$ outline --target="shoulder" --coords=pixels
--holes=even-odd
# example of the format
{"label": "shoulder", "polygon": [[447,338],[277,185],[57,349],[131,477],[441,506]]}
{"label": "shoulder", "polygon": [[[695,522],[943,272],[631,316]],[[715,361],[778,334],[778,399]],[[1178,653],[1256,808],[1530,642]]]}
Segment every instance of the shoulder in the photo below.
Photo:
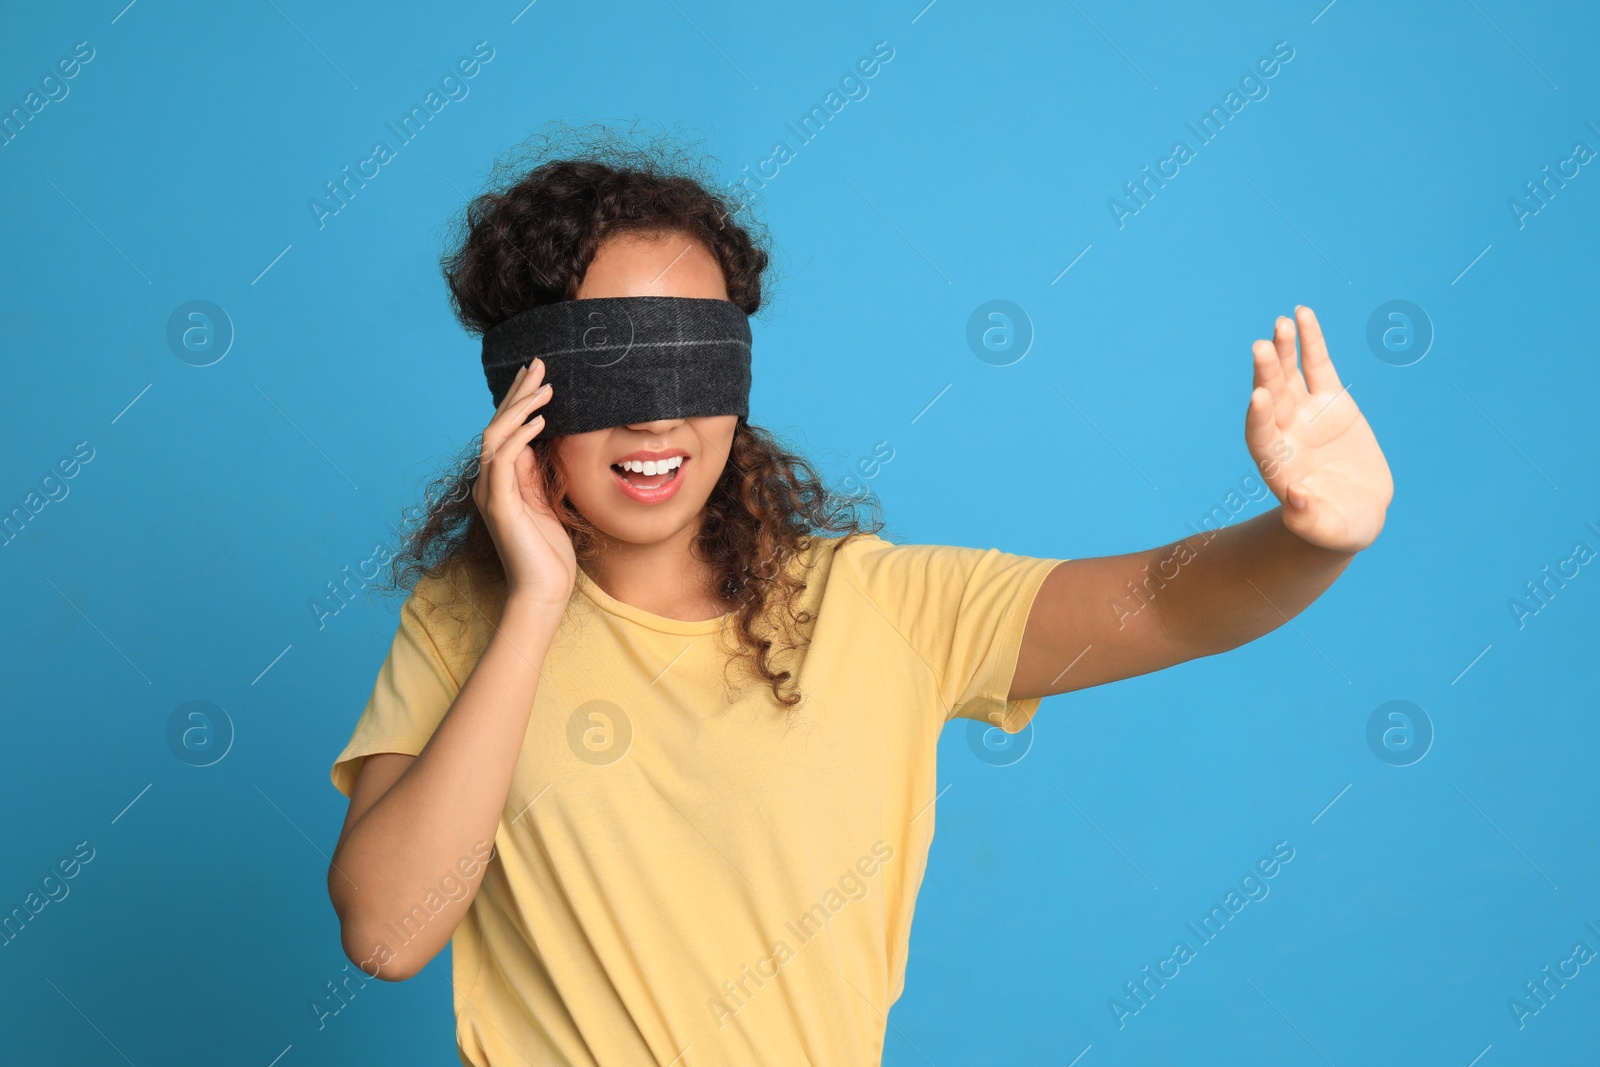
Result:
{"label": "shoulder", "polygon": [[807,551],[816,564],[825,564],[841,558],[850,562],[859,559],[862,555],[876,551],[891,544],[888,540],[874,532],[856,531],[842,535],[811,538]]}
{"label": "shoulder", "polygon": [[994,600],[997,606],[1009,598],[1031,594],[1062,558],[1012,553],[999,548],[927,543],[896,543],[870,535],[838,546],[834,553],[841,565],[841,575],[881,609],[909,626],[931,625],[941,617],[967,612],[984,600]]}
{"label": "shoulder", "polygon": [[901,582],[916,579],[929,580],[963,570],[969,570],[992,554],[1000,554],[998,549],[979,549],[956,545],[921,543],[899,543],[875,534],[863,534],[835,540],[831,554],[842,564],[844,571],[852,577],[868,584],[877,584],[882,581]]}
{"label": "shoulder", "polygon": [[897,543],[875,533],[857,532],[847,535],[824,539],[811,553],[812,582],[829,588],[848,591],[875,606],[878,612],[904,624],[926,603],[932,591],[961,584],[984,551],[945,545]]}
{"label": "shoulder", "polygon": [[796,565],[803,571],[808,584],[829,584],[836,578],[859,586],[861,577],[879,561],[882,552],[895,546],[877,533],[854,531],[846,534],[809,537],[801,550]]}

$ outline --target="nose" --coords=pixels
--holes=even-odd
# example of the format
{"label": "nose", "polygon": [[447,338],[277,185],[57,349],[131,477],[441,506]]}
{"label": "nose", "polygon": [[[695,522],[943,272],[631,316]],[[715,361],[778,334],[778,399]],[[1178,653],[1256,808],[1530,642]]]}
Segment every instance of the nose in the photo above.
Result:
{"label": "nose", "polygon": [[661,434],[677,426],[685,420],[679,418],[661,419],[627,424],[627,428],[648,434]]}

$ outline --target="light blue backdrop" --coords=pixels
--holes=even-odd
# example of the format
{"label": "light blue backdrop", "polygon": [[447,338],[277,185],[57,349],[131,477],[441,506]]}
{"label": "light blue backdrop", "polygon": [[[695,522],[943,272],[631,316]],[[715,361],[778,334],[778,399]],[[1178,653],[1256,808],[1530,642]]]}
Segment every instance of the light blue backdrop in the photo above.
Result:
{"label": "light blue backdrop", "polygon": [[[1580,3],[1438,3],[992,4],[463,3],[340,10],[299,0],[110,3],[12,6],[0,18],[4,267],[0,507],[25,511],[1,550],[4,707],[0,911],[19,907],[64,860],[75,875],[0,951],[0,1044],[9,1063],[309,1065],[454,1063],[447,956],[404,985],[370,984],[319,1029],[311,1004],[344,964],[323,877],[346,804],[326,780],[393,634],[396,602],[359,600],[319,626],[307,603],[373,553],[430,471],[479,431],[489,411],[474,344],[450,318],[436,266],[444,222],[505,148],[547,119],[664,122],[703,136],[730,181],[774,155],[762,208],[781,248],[774,303],[757,325],[754,418],[806,449],[838,480],[886,441],[894,455],[871,479],[898,539],[1077,557],[1143,549],[1181,537],[1252,471],[1241,437],[1254,341],[1298,301],[1320,312],[1337,367],[1386,448],[1398,488],[1383,536],[1294,624],[1227,655],[1044,703],[1022,759],[952,725],[941,742],[939,829],[915,922],[906,992],[889,1017],[887,1064],[1543,1064],[1595,1056],[1600,1039],[1600,967],[1573,958],[1579,941],[1600,952],[1595,645],[1600,573],[1574,545],[1600,550],[1594,399],[1600,120],[1595,9]],[[480,41],[493,58],[334,215],[307,206]],[[169,739],[169,721],[189,700],[215,703],[232,723],[232,746],[210,767]],[[1294,856],[1209,944],[1187,930],[1281,841]],[[169,318],[207,300],[227,351],[170,344]],[[969,346],[969,320],[996,299],[1029,348]],[[1125,992],[1182,939],[1195,955],[1143,1003]],[[789,127],[837,87],[846,102],[808,144]],[[1369,720],[1394,699],[1417,706],[1405,730],[1369,744]],[[870,80],[840,82],[880,41],[893,53]],[[1189,128],[1218,105],[1209,144]]]}

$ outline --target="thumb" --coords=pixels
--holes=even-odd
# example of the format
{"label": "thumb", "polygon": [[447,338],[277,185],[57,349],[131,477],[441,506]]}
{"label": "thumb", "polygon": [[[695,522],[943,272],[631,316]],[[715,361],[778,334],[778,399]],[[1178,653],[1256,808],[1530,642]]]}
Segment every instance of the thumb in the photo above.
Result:
{"label": "thumb", "polygon": [[1258,387],[1252,391],[1246,419],[1245,437],[1248,450],[1269,487],[1281,498],[1285,488],[1283,484],[1282,466],[1276,459],[1273,450],[1277,435],[1270,391],[1264,387]]}
{"label": "thumb", "polygon": [[1271,392],[1264,387],[1258,387],[1252,390],[1247,410],[1245,432],[1247,446],[1254,452],[1264,452],[1270,443],[1271,431],[1274,425]]}

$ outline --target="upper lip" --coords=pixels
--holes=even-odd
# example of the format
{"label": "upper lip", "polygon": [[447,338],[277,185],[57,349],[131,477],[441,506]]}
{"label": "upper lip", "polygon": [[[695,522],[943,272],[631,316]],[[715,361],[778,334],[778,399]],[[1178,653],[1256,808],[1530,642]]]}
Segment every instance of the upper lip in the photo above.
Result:
{"label": "upper lip", "polygon": [[615,466],[634,460],[643,461],[658,461],[676,456],[682,456],[688,459],[688,455],[683,449],[668,449],[664,450],[637,450],[613,461]]}

